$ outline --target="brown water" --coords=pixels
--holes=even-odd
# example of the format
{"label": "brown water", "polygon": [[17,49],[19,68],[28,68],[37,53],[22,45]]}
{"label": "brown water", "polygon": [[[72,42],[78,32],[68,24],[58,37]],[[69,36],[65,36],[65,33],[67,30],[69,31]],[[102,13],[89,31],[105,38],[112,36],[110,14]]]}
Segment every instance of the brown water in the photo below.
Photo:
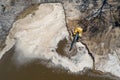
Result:
{"label": "brown water", "polygon": [[6,53],[0,62],[0,80],[116,80],[118,79],[110,78],[109,75],[101,75],[97,73],[94,73],[90,71],[87,72],[82,74],[78,73],[79,74],[70,73],[64,70],[65,69],[54,68],[46,67],[46,66],[41,64],[40,61],[40,60],[35,61],[24,65],[25,66],[19,66],[19,67],[15,65],[13,59],[14,49],[11,49],[10,51]]}

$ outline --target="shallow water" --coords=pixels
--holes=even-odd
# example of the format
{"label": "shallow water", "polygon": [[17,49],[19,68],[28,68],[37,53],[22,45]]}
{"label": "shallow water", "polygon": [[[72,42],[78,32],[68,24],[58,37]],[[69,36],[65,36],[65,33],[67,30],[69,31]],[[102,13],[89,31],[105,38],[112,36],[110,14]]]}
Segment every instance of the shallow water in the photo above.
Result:
{"label": "shallow water", "polygon": [[77,73],[79,74],[70,73],[62,69],[57,68],[47,67],[39,62],[41,61],[39,60],[35,61],[30,63],[28,63],[23,66],[16,66],[13,60],[14,49],[11,49],[10,51],[5,54],[0,62],[0,80],[117,80],[113,78],[108,77],[110,76],[108,75],[101,75],[97,73],[92,73],[94,72],[89,71],[83,74]]}

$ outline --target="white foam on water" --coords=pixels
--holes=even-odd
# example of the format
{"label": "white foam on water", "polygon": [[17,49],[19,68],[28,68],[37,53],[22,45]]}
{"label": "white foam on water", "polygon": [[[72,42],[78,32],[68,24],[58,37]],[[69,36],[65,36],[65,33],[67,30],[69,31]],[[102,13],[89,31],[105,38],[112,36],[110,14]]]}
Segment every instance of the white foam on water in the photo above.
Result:
{"label": "white foam on water", "polygon": [[[38,43],[40,44],[37,43],[35,41],[36,45],[37,46],[34,46],[35,44],[32,45],[28,45],[30,41],[26,44],[25,42],[19,41],[18,42],[16,45],[16,52],[18,56],[19,57],[16,57],[18,62],[21,64],[22,64],[28,61],[35,59],[39,59],[48,60],[52,62],[55,66],[61,66],[66,69],[71,71],[72,72],[77,72],[82,71],[85,67],[90,68],[92,68],[93,64],[93,62],[90,56],[89,55],[87,50],[84,45],[80,43],[81,42],[76,43],[77,49],[77,54],[74,56],[73,56],[70,58],[63,56],[59,55],[56,51],[56,49],[55,51],[56,47],[46,47],[40,46],[43,44],[41,43],[42,44]],[[59,35],[59,40],[63,39],[62,38],[62,36],[60,37]],[[53,42],[55,41],[53,41],[52,45],[53,44],[57,46],[58,45]],[[63,35],[65,39],[65,35],[68,35],[66,34]],[[82,50],[79,50],[79,48],[82,48]],[[55,40],[57,39],[55,38],[52,39]]]}

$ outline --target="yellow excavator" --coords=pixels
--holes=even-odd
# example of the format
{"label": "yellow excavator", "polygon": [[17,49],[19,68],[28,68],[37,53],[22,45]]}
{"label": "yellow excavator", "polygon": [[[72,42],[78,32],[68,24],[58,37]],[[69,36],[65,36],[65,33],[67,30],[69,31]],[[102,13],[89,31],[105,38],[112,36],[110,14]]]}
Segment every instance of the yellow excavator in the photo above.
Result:
{"label": "yellow excavator", "polygon": [[71,51],[73,47],[74,43],[78,42],[79,38],[82,37],[83,29],[80,27],[76,27],[74,30],[73,34],[73,38],[69,51]]}

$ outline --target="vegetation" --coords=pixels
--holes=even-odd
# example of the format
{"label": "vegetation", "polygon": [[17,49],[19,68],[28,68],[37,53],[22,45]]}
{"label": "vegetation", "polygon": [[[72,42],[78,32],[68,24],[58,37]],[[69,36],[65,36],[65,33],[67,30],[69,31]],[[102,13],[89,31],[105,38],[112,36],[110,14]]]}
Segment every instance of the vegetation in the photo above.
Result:
{"label": "vegetation", "polygon": [[[84,31],[86,31],[90,32],[92,36],[95,34],[103,32],[107,32],[107,30],[111,24],[113,28],[119,26],[120,26],[120,7],[118,4],[117,6],[109,3],[111,1],[107,0],[103,0],[101,6],[98,6],[97,1],[98,0],[94,0],[93,3],[93,7],[90,9],[88,5],[89,5],[89,0],[83,0],[83,4],[80,6],[82,10],[79,10],[87,15],[85,16],[87,17],[83,17],[83,19],[79,22],[83,24],[81,25],[84,25]],[[88,14],[89,13],[91,14]]]}

